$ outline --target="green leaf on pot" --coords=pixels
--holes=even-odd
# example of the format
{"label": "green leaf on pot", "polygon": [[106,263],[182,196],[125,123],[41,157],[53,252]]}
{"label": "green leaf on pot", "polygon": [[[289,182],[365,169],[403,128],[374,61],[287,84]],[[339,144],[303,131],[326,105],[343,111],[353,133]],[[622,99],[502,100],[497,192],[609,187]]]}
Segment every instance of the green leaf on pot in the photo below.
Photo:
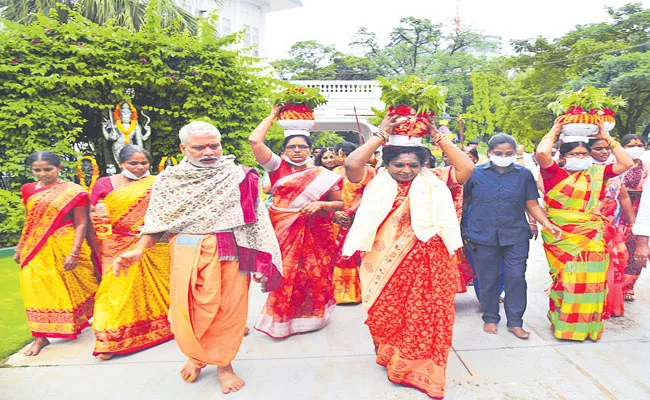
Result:
{"label": "green leaf on pot", "polygon": [[437,115],[443,114],[446,108],[446,90],[441,86],[435,84],[431,78],[425,79],[413,75],[409,75],[405,77],[397,77],[389,79],[382,77],[377,78],[382,90],[381,100],[388,106],[397,107],[401,105],[405,105],[415,109],[417,114],[433,112]]}
{"label": "green leaf on pot", "polygon": [[304,88],[293,86],[286,88],[272,96],[271,100],[274,105],[284,105],[288,104],[299,105],[305,105],[312,110],[319,106],[328,103],[324,96],[320,94],[320,88]]}
{"label": "green leaf on pot", "polygon": [[584,87],[577,91],[568,90],[559,93],[556,101],[549,104],[547,107],[557,115],[561,115],[572,107],[581,107],[586,113],[593,109],[597,109],[601,110],[606,108],[613,109],[626,105],[626,102],[619,96],[612,96],[608,95],[608,89],[604,88]]}

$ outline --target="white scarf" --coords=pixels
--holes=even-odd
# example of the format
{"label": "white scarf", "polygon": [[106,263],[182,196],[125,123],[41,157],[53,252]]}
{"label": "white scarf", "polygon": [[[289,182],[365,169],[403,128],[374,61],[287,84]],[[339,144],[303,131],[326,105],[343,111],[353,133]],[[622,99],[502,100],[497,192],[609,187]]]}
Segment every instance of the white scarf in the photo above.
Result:
{"label": "white scarf", "polygon": [[[433,172],[423,168],[413,181],[409,192],[411,221],[411,226],[418,240],[426,242],[436,235],[440,236],[451,255],[458,249],[463,246],[460,228],[450,191],[446,185]],[[390,212],[397,195],[398,184],[383,167],[374,179],[369,183],[364,191],[360,207],[357,211],[354,222],[349,232],[343,248],[343,256],[351,256],[356,251],[370,251],[374,242],[378,228]]]}

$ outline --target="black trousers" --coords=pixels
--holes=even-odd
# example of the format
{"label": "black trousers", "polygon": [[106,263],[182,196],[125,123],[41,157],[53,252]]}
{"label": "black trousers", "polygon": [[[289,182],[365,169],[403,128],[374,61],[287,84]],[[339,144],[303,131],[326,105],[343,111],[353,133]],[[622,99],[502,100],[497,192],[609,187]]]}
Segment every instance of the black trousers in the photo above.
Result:
{"label": "black trousers", "polygon": [[517,244],[506,246],[490,246],[475,244],[475,249],[471,250],[476,267],[476,272],[480,286],[480,300],[483,322],[496,324],[500,321],[499,308],[499,277],[500,261],[503,257],[504,267],[505,299],[504,304],[508,327],[523,327],[523,317],[527,304],[527,284],[525,278],[529,248],[529,240]]}

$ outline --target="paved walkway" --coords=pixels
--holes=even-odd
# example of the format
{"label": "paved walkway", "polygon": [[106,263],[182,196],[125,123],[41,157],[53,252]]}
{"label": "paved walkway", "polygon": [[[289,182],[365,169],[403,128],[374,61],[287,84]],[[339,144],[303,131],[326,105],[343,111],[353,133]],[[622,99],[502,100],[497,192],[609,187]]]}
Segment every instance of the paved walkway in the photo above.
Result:
{"label": "paved walkway", "polygon": [[[15,368],[0,368],[0,399],[77,399],[83,397],[95,400],[110,399],[263,399],[302,400],[365,399],[424,400],[428,397],[416,390],[394,385],[387,381],[384,369],[375,364],[372,345],[360,306],[340,306],[335,312],[329,326],[318,332],[295,336],[283,341],[277,341],[255,331],[246,338],[234,367],[248,384],[241,392],[225,396],[220,393],[214,367],[207,367],[196,384],[182,382],[178,373],[185,360],[172,341],[132,356],[117,357],[110,361],[100,362],[92,358],[93,335],[89,329],[76,342],[56,341],[35,359],[16,354],[7,363]],[[579,343],[559,341],[552,337],[546,315],[548,301],[544,289],[550,281],[541,245],[538,241],[532,248],[528,272],[529,294],[525,325],[534,335],[527,341],[518,340],[501,325],[498,336],[484,335],[476,298],[472,290],[457,297],[453,347],[447,370],[447,399],[650,399],[650,275],[646,270],[640,279],[636,303],[628,304],[625,317],[607,321],[602,341]],[[258,285],[253,285],[248,326],[252,326],[264,300]]]}

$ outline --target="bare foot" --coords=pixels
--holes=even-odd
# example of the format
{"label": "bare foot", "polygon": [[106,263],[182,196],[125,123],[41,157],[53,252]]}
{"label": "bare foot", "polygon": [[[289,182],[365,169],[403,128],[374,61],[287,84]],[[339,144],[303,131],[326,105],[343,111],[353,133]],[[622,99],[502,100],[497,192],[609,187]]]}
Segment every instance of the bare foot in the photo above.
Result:
{"label": "bare foot", "polygon": [[250,328],[246,327],[244,332],[244,336],[248,335],[250,330],[248,329]]}
{"label": "bare foot", "polygon": [[110,353],[102,353],[95,356],[96,359],[101,360],[109,360],[113,358],[114,354]]}
{"label": "bare foot", "polygon": [[485,323],[483,328],[484,332],[488,333],[489,334],[497,334],[498,332],[497,324],[493,323]]}
{"label": "bare foot", "polygon": [[227,366],[223,367],[218,366],[217,371],[217,375],[220,382],[221,388],[223,393],[226,394],[233,392],[239,391],[243,387],[245,383],[243,379],[236,375],[233,369],[231,363]]}
{"label": "bare foot", "polygon": [[630,302],[634,302],[635,300],[634,294],[629,293],[625,293],[624,296],[624,301]]}
{"label": "bare foot", "polygon": [[45,347],[50,343],[48,339],[46,338],[36,337],[31,345],[23,354],[27,356],[35,356],[39,354],[41,350]]}
{"label": "bare foot", "polygon": [[201,372],[202,367],[195,364],[192,360],[188,359],[183,367],[180,372],[181,378],[187,382],[193,383],[197,379]]}
{"label": "bare foot", "polygon": [[530,332],[525,331],[523,328],[519,327],[510,327],[509,326],[508,331],[512,333],[517,337],[521,339],[528,339],[530,336]]}

